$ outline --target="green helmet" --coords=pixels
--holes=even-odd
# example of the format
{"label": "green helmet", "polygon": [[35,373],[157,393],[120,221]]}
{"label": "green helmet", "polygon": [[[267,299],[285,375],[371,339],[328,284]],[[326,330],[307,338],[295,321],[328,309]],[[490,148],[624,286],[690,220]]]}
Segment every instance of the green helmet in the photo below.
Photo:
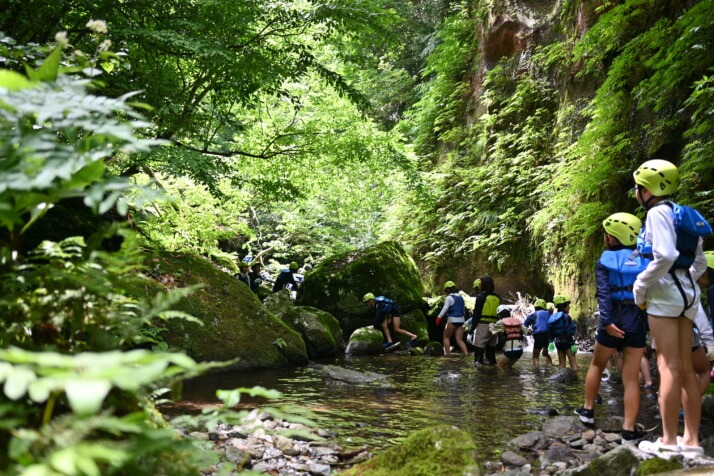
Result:
{"label": "green helmet", "polygon": [[299,266],[298,266],[297,262],[294,262],[294,261],[290,263],[289,268],[291,270],[297,270]]}
{"label": "green helmet", "polygon": [[707,262],[709,268],[713,268],[714,270],[714,251],[705,251],[704,254],[706,258]]}
{"label": "green helmet", "polygon": [[363,302],[367,302],[371,300],[375,299],[375,295],[372,293],[366,293],[363,298]]}
{"label": "green helmet", "polygon": [[621,244],[625,246],[631,246],[635,244],[642,225],[642,223],[640,219],[633,215],[628,213],[615,213],[606,218],[603,222],[603,226],[606,232],[618,239]]}
{"label": "green helmet", "polygon": [[650,160],[644,163],[634,172],[633,176],[636,184],[643,186],[654,196],[666,196],[671,195],[677,191],[679,180],[679,175],[677,167],[673,164],[665,160],[656,159]]}
{"label": "green helmet", "polygon": [[534,307],[538,308],[539,307],[543,309],[546,309],[546,302],[544,299],[540,298],[536,299],[534,303],[533,302]]}
{"label": "green helmet", "polygon": [[570,302],[570,299],[566,296],[562,295],[558,295],[554,297],[553,302],[556,307],[560,305],[565,304]]}
{"label": "green helmet", "polygon": [[444,285],[444,290],[446,290],[453,287],[456,287],[456,284],[452,281],[447,281]]}
{"label": "green helmet", "polygon": [[473,288],[475,289],[479,289],[481,284],[481,280],[479,279],[475,279],[473,283]]}

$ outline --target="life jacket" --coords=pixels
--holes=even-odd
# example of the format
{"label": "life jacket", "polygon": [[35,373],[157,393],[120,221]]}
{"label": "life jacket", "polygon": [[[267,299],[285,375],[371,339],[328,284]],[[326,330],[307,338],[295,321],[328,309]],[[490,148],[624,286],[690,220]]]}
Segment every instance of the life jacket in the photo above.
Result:
{"label": "life jacket", "polygon": [[[665,201],[654,206],[667,205],[672,209],[674,226],[677,238],[676,247],[679,255],[673,266],[674,269],[687,269],[693,264],[695,257],[699,239],[712,233],[712,227],[708,222],[696,209],[669,201]],[[640,254],[644,257],[653,260],[652,243],[645,242],[645,226],[643,226],[637,241],[637,248]]]}
{"label": "life jacket", "polygon": [[457,293],[451,293],[450,295],[454,301],[454,304],[447,310],[446,317],[465,317],[465,303],[464,298]]}
{"label": "life jacket", "polygon": [[497,317],[497,309],[501,302],[499,296],[495,294],[486,295],[485,301],[481,312],[481,316],[480,323],[494,323],[498,320]]}
{"label": "life jacket", "polygon": [[613,300],[620,301],[634,301],[634,296],[632,290],[633,286],[638,274],[645,269],[650,260],[645,258],[636,251],[628,248],[624,248],[617,250],[608,250],[603,253],[600,259],[600,263],[609,270],[609,282]]}
{"label": "life jacket", "polygon": [[567,339],[569,337],[568,332],[568,323],[566,322],[565,313],[562,311],[558,311],[549,317],[548,324],[548,330],[550,339],[560,341]]}
{"label": "life jacket", "polygon": [[[706,236],[712,233],[711,225],[696,209],[669,201],[665,201],[656,205],[666,205],[671,208],[676,237],[676,247],[679,255],[669,272],[683,299],[684,305],[681,316],[695,303],[696,293],[692,298],[691,303],[688,299],[687,294],[675,272],[678,268],[688,270],[694,261],[700,237]],[[645,226],[643,226],[637,241],[637,250],[644,257],[653,260],[652,242],[645,242]],[[687,272],[692,289],[696,286],[692,276]]]}
{"label": "life jacket", "polygon": [[379,296],[375,298],[376,303],[376,307],[383,313],[388,314],[391,312],[395,305],[395,301],[390,299],[383,296]]}
{"label": "life jacket", "polygon": [[523,340],[522,324],[520,320],[513,317],[509,317],[502,319],[502,323],[504,327],[504,331],[506,336],[506,341],[519,340]]}

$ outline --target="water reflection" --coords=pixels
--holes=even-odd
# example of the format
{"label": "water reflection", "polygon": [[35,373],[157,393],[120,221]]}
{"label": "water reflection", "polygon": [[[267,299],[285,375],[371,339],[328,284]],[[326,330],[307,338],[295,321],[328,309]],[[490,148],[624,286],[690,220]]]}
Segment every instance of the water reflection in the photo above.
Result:
{"label": "water reflection", "polygon": [[[388,375],[388,385],[346,385],[327,382],[319,370],[310,367],[207,376],[185,383],[182,406],[175,408],[174,412],[216,403],[215,390],[257,386],[280,390],[285,396],[278,402],[271,402],[270,406],[291,405],[311,411],[318,425],[336,434],[339,442],[347,446],[369,445],[370,449],[379,450],[398,442],[417,429],[438,424],[454,424],[471,433],[484,460],[497,457],[510,439],[530,431],[538,430],[552,408],[562,415],[572,415],[574,409],[582,405],[584,380],[591,354],[578,354],[580,381],[574,384],[553,383],[549,378],[558,369],[542,368],[533,370],[530,354],[526,354],[511,370],[501,370],[491,367],[474,367],[472,357],[434,358],[411,356],[403,353],[368,357],[341,357],[319,363],[337,365],[353,370],[378,372]],[[622,414],[622,384],[604,380],[600,392],[605,403],[596,407],[596,418]],[[657,425],[655,402],[645,399],[643,394],[640,422],[649,427]],[[266,405],[265,401],[248,399],[244,402],[251,405]]]}

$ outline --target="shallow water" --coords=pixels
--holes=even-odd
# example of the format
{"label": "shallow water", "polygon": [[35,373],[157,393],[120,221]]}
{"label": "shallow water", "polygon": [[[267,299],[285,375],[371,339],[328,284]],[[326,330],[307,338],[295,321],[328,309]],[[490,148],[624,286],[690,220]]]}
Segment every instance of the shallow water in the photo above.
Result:
{"label": "shallow water", "polygon": [[[187,411],[218,402],[214,395],[217,389],[259,386],[279,390],[284,396],[276,401],[243,399],[243,403],[262,406],[294,405],[310,411],[318,426],[336,434],[339,443],[349,447],[368,445],[371,450],[384,449],[400,441],[415,430],[439,424],[455,424],[472,435],[482,460],[496,459],[512,438],[540,428],[550,408],[562,415],[570,415],[582,404],[584,380],[591,354],[578,353],[579,383],[559,384],[548,380],[558,368],[533,368],[530,353],[525,353],[522,359],[510,370],[474,366],[472,357],[437,358],[394,353],[376,356],[362,357],[345,356],[317,363],[336,365],[359,371],[371,371],[386,374],[389,387],[345,385],[329,383],[320,371],[309,367],[206,376],[185,383],[182,403],[170,412]],[[606,374],[599,391],[604,403],[596,406],[596,418],[622,415],[622,385],[608,379]],[[658,424],[656,404],[643,395],[639,422],[650,428]]]}

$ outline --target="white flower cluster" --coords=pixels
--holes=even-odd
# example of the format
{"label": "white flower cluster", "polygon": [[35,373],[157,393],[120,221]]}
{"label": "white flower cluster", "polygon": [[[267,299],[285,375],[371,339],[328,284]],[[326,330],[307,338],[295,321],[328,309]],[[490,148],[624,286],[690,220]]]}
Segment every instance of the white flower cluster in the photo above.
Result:
{"label": "white flower cluster", "polygon": [[101,34],[106,34],[108,31],[107,26],[105,21],[101,20],[90,20],[86,25],[87,28],[96,33]]}

